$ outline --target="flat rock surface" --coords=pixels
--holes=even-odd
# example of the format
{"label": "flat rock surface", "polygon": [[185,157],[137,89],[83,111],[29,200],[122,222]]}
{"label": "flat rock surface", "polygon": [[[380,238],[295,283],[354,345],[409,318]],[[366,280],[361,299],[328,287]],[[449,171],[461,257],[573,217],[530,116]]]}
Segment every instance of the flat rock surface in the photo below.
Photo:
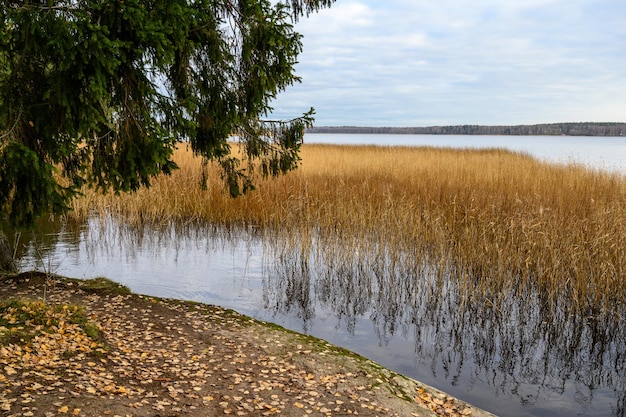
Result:
{"label": "flat rock surface", "polygon": [[[16,299],[40,308],[54,308],[51,318],[33,337],[20,339],[17,332],[26,330],[10,327],[20,313],[17,309],[3,309],[0,321],[0,365],[0,416],[203,416],[224,415],[249,416],[430,416],[489,415],[428,386],[396,374],[364,358],[315,338],[299,334],[215,306],[129,294],[109,282],[74,280],[37,273],[18,274],[0,279],[0,303]],[[87,320],[79,325],[64,317],[74,317],[79,314]]]}

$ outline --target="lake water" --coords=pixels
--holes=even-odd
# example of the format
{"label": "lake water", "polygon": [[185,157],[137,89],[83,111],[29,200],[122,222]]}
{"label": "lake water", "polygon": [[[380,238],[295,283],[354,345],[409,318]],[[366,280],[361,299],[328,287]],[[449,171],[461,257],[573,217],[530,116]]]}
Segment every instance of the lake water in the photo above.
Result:
{"label": "lake water", "polygon": [[328,143],[352,145],[416,146],[433,146],[459,148],[504,148],[516,151],[525,152],[544,160],[560,163],[578,163],[595,168],[626,173],[626,137],[588,137],[566,136],[493,136],[471,135],[404,135],[382,134],[310,134],[305,137],[305,143]]}
{"label": "lake water", "polygon": [[[365,268],[337,268],[317,256],[303,261],[299,248],[287,248],[268,243],[253,230],[227,231],[212,227],[172,226],[159,229],[132,229],[111,220],[94,219],[77,228],[54,228],[26,243],[21,262],[22,269],[38,269],[78,278],[105,276],[130,287],[134,292],[158,296],[192,300],[227,307],[259,319],[274,322],[293,330],[314,335],[359,353],[401,373],[437,387],[475,405],[502,416],[626,416],[626,325],[623,320],[598,320],[548,314],[532,293],[525,300],[511,299],[495,307],[472,301],[461,302],[451,280],[442,282],[436,270],[425,264],[412,271],[372,271]],[[596,168],[626,173],[626,138],[608,138],[381,135],[315,135],[306,136],[306,143],[322,143],[465,147],[503,147],[526,152],[556,162],[577,162]]]}

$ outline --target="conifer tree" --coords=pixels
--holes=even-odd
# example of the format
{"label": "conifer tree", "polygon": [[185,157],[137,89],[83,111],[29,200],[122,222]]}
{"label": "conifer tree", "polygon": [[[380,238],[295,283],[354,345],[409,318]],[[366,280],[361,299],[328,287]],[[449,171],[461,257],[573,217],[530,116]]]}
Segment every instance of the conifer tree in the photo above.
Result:
{"label": "conifer tree", "polygon": [[[331,4],[334,0],[126,0],[0,0],[0,211],[13,225],[30,224],[43,213],[63,213],[83,186],[90,185],[102,191],[125,192],[148,186],[154,176],[169,173],[177,167],[171,157],[177,142],[186,141],[198,155],[221,166],[227,189],[233,197],[252,188],[253,166],[265,176],[279,175],[297,167],[304,128],[312,123],[313,110],[287,121],[263,120],[271,115],[271,99],[298,80],[293,68],[302,49],[301,36],[294,29],[294,21]],[[231,155],[229,141],[237,137],[245,151],[241,159]]]}

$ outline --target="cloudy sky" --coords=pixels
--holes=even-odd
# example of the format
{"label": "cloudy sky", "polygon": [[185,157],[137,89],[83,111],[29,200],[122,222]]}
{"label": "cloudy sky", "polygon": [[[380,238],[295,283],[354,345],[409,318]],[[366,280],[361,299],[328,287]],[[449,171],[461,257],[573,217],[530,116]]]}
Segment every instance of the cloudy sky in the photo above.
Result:
{"label": "cloudy sky", "polygon": [[303,35],[304,50],[296,68],[303,81],[280,95],[273,105],[277,116],[290,117],[315,107],[317,126],[355,125],[362,126],[416,126],[474,124],[496,125],[594,121],[626,121],[626,0],[337,0],[332,7],[299,22],[295,28]]}

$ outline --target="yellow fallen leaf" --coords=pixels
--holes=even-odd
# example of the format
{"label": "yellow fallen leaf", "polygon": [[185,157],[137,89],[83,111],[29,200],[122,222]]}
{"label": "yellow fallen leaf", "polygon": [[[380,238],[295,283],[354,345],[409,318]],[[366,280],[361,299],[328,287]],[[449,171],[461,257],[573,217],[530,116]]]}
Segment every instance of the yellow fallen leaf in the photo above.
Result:
{"label": "yellow fallen leaf", "polygon": [[69,411],[69,407],[67,406],[64,406],[60,407],[57,411],[60,413],[67,413]]}
{"label": "yellow fallen leaf", "polygon": [[77,408],[74,409],[72,414],[74,415],[78,415],[80,413],[81,409]]}

